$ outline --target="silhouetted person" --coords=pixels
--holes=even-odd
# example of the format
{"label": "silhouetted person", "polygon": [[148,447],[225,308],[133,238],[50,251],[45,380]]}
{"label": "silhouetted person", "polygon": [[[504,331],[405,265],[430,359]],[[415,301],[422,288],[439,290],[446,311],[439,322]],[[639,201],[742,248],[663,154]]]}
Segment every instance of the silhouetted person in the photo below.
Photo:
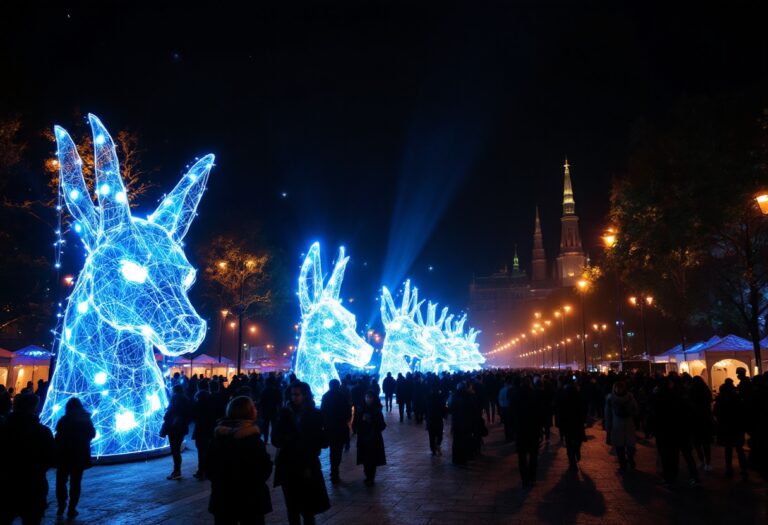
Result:
{"label": "silhouetted person", "polygon": [[626,384],[622,381],[617,381],[613,386],[612,394],[607,395],[604,410],[604,418],[608,443],[614,447],[619,461],[620,471],[624,472],[627,467],[635,468],[635,459],[636,436],[635,419],[638,415],[639,411],[637,403],[634,397],[627,389]]}
{"label": "silhouetted person", "polygon": [[181,469],[182,462],[181,451],[181,447],[184,438],[188,432],[192,413],[190,402],[184,393],[184,387],[179,384],[172,387],[172,393],[167,410],[164,416],[164,421],[161,431],[161,436],[168,436],[173,461],[173,472],[166,478],[170,480],[178,480],[182,478]]}
{"label": "silhouetted person", "polygon": [[208,379],[204,379],[198,382],[198,390],[195,394],[192,406],[192,419],[195,424],[192,436],[197,450],[198,464],[197,470],[194,477],[200,480],[204,479],[206,469],[205,465],[207,452],[219,414],[216,400],[211,393]]}
{"label": "silhouetted person", "polygon": [[315,524],[315,515],[323,512],[331,507],[321,470],[319,456],[322,448],[326,446],[321,412],[315,406],[309,384],[297,382],[289,386],[290,402],[280,410],[272,436],[272,444],[278,448],[275,463],[275,486],[282,486],[290,525],[300,525],[302,518],[305,525]]}
{"label": "silhouetted person", "polygon": [[692,454],[690,415],[690,407],[685,404],[678,390],[673,376],[667,376],[657,388],[651,399],[651,412],[658,453],[661,461],[664,481],[667,486],[671,486],[677,478],[681,453],[689,469],[689,483],[696,486],[699,482],[698,473]]}
{"label": "silhouetted person", "polygon": [[382,389],[384,393],[385,397],[385,407],[388,412],[392,412],[392,404],[393,398],[396,388],[396,380],[392,376],[391,372],[388,372],[385,378],[382,383]]}
{"label": "silhouetted person", "polygon": [[265,443],[269,443],[270,428],[273,427],[282,401],[281,394],[274,376],[267,377],[265,387],[261,393],[259,404],[259,413],[261,424],[261,432]]}
{"label": "silhouetted person", "polygon": [[216,525],[258,525],[264,523],[264,515],[272,511],[270,491],[266,483],[272,471],[272,462],[260,435],[260,428],[256,425],[257,411],[250,397],[240,396],[233,399],[227,406],[226,417],[215,427],[207,454],[206,473],[211,482],[211,495],[209,503],[209,511],[213,514]]}
{"label": "silhouetted person", "polygon": [[15,518],[20,517],[23,525],[35,525],[41,522],[47,503],[48,483],[46,479],[46,471],[55,465],[55,445],[53,435],[49,428],[39,423],[37,412],[39,400],[34,394],[20,394],[14,397],[13,411],[0,426],[0,450],[5,452],[3,459],[0,463],[0,479],[4,480],[0,494],[0,524],[10,524]]}
{"label": "silhouetted person", "polygon": [[477,410],[474,399],[470,394],[465,383],[461,381],[457,386],[455,391],[449,400],[448,405],[448,409],[451,416],[451,431],[453,440],[452,445],[452,463],[459,465],[464,465],[469,459],[472,453],[473,441],[473,434],[476,423]]}
{"label": "silhouetted person", "polygon": [[428,392],[428,387],[421,374],[416,374],[413,381],[412,394],[412,402],[415,422],[419,424],[423,422],[425,416]]}
{"label": "silhouetted person", "polygon": [[0,424],[10,413],[12,405],[12,401],[10,393],[4,385],[0,385]]}
{"label": "silhouetted person", "polygon": [[370,487],[374,485],[377,467],[387,464],[382,433],[386,426],[382,412],[382,406],[375,391],[370,391],[366,394],[364,408],[355,414],[354,426],[357,434],[357,465],[363,465],[365,477],[365,484]]}
{"label": "silhouetted person", "polygon": [[581,458],[581,448],[585,438],[585,430],[586,412],[583,398],[576,385],[571,381],[570,377],[566,377],[565,385],[555,395],[555,409],[556,419],[561,439],[565,441],[570,470],[575,472],[578,468],[577,464]]}
{"label": "silhouetted person", "polygon": [[503,386],[499,390],[497,398],[498,400],[499,413],[504,427],[504,431],[505,441],[509,442],[514,439],[514,435],[512,427],[511,420],[509,413],[509,398],[512,388],[512,377],[507,377],[504,382]]}
{"label": "silhouetted person", "polygon": [[321,405],[325,431],[330,449],[329,454],[330,458],[330,476],[332,483],[340,482],[339,471],[343,449],[349,438],[349,424],[352,417],[352,409],[348,395],[338,380],[334,379],[329,382],[329,391],[323,395]]}
{"label": "silhouetted person", "polygon": [[[73,397],[68,400],[65,406],[65,414],[57,421],[55,438],[57,459],[56,488],[56,495],[58,504],[57,515],[62,517],[66,508],[68,518],[73,518],[78,515],[76,508],[80,498],[81,490],[81,483],[84,470],[91,467],[91,457],[90,444],[96,433],[90,415],[84,408],[79,398]],[[68,480],[70,484],[69,491],[69,505],[67,510],[67,484]]]}
{"label": "silhouetted person", "polygon": [[701,468],[706,471],[711,471],[711,444],[714,425],[712,407],[712,394],[710,389],[701,376],[693,376],[690,392],[690,396],[692,411],[691,418],[694,447],[701,464]]}
{"label": "silhouetted person", "polygon": [[732,458],[734,448],[737,455],[742,476],[745,480],[748,476],[747,462],[743,446],[745,441],[744,437],[746,424],[746,417],[743,401],[734,387],[732,380],[728,379],[721,387],[714,406],[714,413],[717,423],[718,442],[724,447],[726,474],[729,478],[733,475]]}
{"label": "silhouetted person", "polygon": [[510,401],[510,409],[516,434],[516,444],[520,474],[523,488],[530,488],[535,484],[538,458],[538,452],[546,411],[542,400],[541,393],[533,388],[530,377],[523,377],[519,388],[513,391]]}
{"label": "silhouetted person", "polygon": [[447,414],[445,398],[439,388],[439,384],[436,380],[431,383],[426,405],[426,424],[428,432],[430,450],[433,456],[437,455],[442,456],[441,444],[442,444],[444,428],[444,420]]}
{"label": "silhouetted person", "polygon": [[398,374],[396,385],[396,399],[398,406],[399,414],[401,423],[404,419],[404,412],[409,420],[411,419],[412,401],[412,384],[411,375],[409,372],[405,378],[402,374]]}

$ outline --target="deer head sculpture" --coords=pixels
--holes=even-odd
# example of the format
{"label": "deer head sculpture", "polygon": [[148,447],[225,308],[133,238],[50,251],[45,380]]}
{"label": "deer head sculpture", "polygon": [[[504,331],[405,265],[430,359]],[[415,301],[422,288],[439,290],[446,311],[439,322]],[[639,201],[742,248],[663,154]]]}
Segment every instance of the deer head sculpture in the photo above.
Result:
{"label": "deer head sculpture", "polygon": [[478,346],[475,340],[479,332],[474,329],[470,329],[469,333],[464,334],[464,328],[467,318],[466,314],[459,319],[453,322],[453,316],[450,316],[446,319],[444,331],[449,342],[455,353],[456,357],[454,368],[462,371],[479,369],[486,359],[480,354]]}
{"label": "deer head sculpture", "polygon": [[342,363],[346,363],[356,367],[363,367],[368,363],[374,350],[356,331],[356,320],[354,315],[343,307],[340,300],[340,290],[346,266],[349,260],[343,247],[339,249],[339,255],[332,273],[326,285],[323,278],[320,254],[320,245],[316,242],[311,247],[300,270],[298,295],[302,315],[301,334],[297,352],[294,372],[299,379],[309,384],[316,399],[327,391],[329,380],[340,378],[335,365]]}
{"label": "deer head sculpture", "polygon": [[448,308],[444,307],[439,318],[436,318],[437,303],[428,302],[426,322],[422,319],[421,312],[417,312],[417,321],[422,330],[421,337],[425,339],[427,345],[431,346],[434,350],[433,355],[423,360],[421,367],[422,371],[431,371],[435,373],[439,373],[445,371],[450,371],[456,360],[456,353],[442,329],[444,323],[448,312]]}
{"label": "deer head sculpture", "polygon": [[66,205],[73,218],[73,229],[79,234],[88,255],[67,304],[58,351],[58,358],[42,414],[42,421],[54,427],[68,399],[76,395],[92,414],[97,436],[91,445],[96,456],[144,453],[164,447],[166,442],[159,434],[167,399],[165,384],[153,354],[153,347],[169,357],[196,351],[206,335],[206,323],[197,313],[186,295],[197,274],[184,254],[182,241],[194,217],[214,161],[213,155],[204,156],[190,168],[173,190],[146,219],[132,215],[120,171],[114,142],[98,118],[89,114],[94,147],[95,205],[82,173],[82,163],[72,139],[63,128],[55,127],[60,172],[60,185]]}
{"label": "deer head sculpture", "polygon": [[379,375],[383,376],[390,372],[396,377],[398,373],[406,374],[415,368],[416,360],[422,361],[430,359],[434,356],[434,349],[427,339],[423,337],[423,330],[417,319],[420,314],[421,304],[418,300],[418,289],[414,287],[412,293],[409,279],[404,285],[403,299],[400,308],[396,307],[390,292],[386,287],[382,287],[381,306],[381,318],[386,331],[385,339],[382,349],[382,360]]}

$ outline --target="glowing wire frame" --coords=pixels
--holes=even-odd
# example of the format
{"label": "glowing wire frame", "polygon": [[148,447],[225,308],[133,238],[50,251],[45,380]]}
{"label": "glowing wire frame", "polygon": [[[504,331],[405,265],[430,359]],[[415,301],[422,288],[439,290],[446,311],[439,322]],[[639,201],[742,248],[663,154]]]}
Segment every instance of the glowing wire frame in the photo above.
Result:
{"label": "glowing wire frame", "polygon": [[332,273],[326,285],[322,272],[319,243],[315,242],[310,248],[301,269],[299,279],[299,300],[302,318],[301,325],[301,334],[296,355],[294,372],[299,379],[309,384],[314,396],[318,400],[328,389],[329,380],[340,378],[335,365],[342,363],[346,363],[356,367],[364,367],[370,360],[374,349],[357,334],[355,316],[341,305],[339,297],[342,280],[349,257],[345,257],[344,247],[339,248],[339,255]]}
{"label": "glowing wire frame", "polygon": [[214,155],[207,155],[193,165],[154,213],[146,219],[131,216],[113,140],[97,117],[89,115],[94,142],[96,207],[91,199],[82,172],[82,162],[68,133],[61,127],[55,127],[62,189],[65,201],[87,252],[87,258],[69,300],[64,317],[64,336],[59,342],[58,359],[41,416],[43,423],[54,427],[70,397],[78,397],[92,414],[97,436],[92,443],[92,453],[97,456],[141,453],[164,447],[167,441],[159,436],[167,400],[165,385],[153,354],[153,346],[169,357],[195,351],[205,338],[206,325],[189,302],[187,291],[194,281],[195,271],[185,257],[181,242],[194,217],[214,160]]}

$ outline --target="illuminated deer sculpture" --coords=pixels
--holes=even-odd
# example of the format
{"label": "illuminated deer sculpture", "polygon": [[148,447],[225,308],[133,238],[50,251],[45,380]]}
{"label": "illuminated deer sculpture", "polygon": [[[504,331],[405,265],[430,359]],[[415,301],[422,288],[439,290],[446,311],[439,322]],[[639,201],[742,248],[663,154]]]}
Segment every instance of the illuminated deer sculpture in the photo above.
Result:
{"label": "illuminated deer sculpture", "polygon": [[301,268],[299,280],[299,299],[302,318],[300,339],[297,352],[294,372],[299,379],[309,384],[316,399],[328,390],[328,384],[331,379],[339,379],[336,364],[346,363],[359,368],[365,366],[369,361],[373,352],[373,348],[356,333],[356,317],[343,307],[340,300],[340,289],[348,259],[345,255],[344,247],[340,248],[339,255],[332,273],[326,285],[322,272],[319,243],[313,243]]}
{"label": "illuminated deer sculpture", "polygon": [[58,350],[58,358],[41,417],[45,424],[54,427],[70,397],[78,397],[91,413],[97,434],[91,446],[95,456],[110,456],[152,452],[165,447],[165,439],[159,436],[167,401],[166,388],[153,353],[153,347],[168,357],[195,351],[205,338],[206,324],[190,303],[186,293],[194,282],[196,273],[184,254],[182,241],[193,219],[214,160],[212,155],[205,156],[193,165],[151,215],[144,219],[131,214],[113,140],[97,117],[88,115],[93,136],[96,206],[83,176],[82,162],[68,133],[60,127],[55,128],[63,198],[73,218],[73,227],[85,245],[87,256],[67,305]]}

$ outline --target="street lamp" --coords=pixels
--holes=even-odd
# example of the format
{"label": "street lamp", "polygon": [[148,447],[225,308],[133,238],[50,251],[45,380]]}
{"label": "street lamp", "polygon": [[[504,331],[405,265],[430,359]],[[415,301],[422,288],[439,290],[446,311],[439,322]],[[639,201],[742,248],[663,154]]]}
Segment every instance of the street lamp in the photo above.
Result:
{"label": "street lamp", "polygon": [[641,328],[643,332],[644,348],[646,359],[650,359],[648,341],[644,311],[646,306],[651,308],[654,302],[654,298],[648,294],[640,298],[636,296],[631,296],[629,299],[630,304],[639,309],[641,321]]}
{"label": "street lamp", "polygon": [[[616,324],[618,330],[620,371],[624,370],[624,337],[620,295],[620,279],[617,267],[615,270],[615,290],[616,312],[617,317]],[[618,239],[618,231],[614,228],[607,228],[601,237],[605,248],[609,252],[616,246]]]}
{"label": "street lamp", "polygon": [[224,309],[220,311],[221,315],[220,330],[219,351],[218,362],[221,363],[222,361],[223,337],[224,331],[224,324],[229,313],[228,309]]}
{"label": "street lamp", "polygon": [[584,279],[577,280],[577,287],[579,292],[581,312],[582,329],[581,336],[583,351],[584,368],[585,374],[588,370],[587,360],[586,339],[585,309],[584,304],[584,296],[589,286],[589,282]]}

